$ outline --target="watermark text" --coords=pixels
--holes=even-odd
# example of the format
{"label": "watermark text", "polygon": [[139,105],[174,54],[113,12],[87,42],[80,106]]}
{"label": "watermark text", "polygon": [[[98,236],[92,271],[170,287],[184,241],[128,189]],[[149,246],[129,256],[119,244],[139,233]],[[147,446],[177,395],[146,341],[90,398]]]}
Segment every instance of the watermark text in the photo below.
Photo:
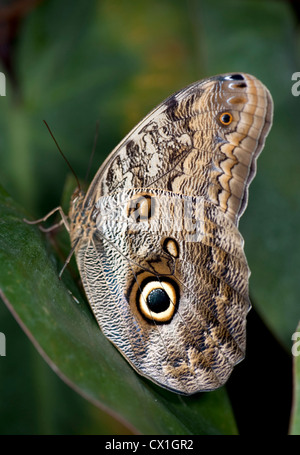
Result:
{"label": "watermark text", "polygon": [[291,337],[292,341],[294,341],[293,345],[291,349],[293,357],[294,356],[299,356],[300,354],[300,332],[294,332]]}
{"label": "watermark text", "polygon": [[292,94],[292,95],[296,97],[300,95],[300,72],[294,72],[292,75],[291,79],[292,81],[296,81],[292,86],[291,90]]}
{"label": "watermark text", "polygon": [[6,338],[4,334],[5,333],[0,332],[0,356],[6,356]]}
{"label": "watermark text", "polygon": [[1,72],[0,73],[0,96],[6,96],[6,81],[5,74]]}

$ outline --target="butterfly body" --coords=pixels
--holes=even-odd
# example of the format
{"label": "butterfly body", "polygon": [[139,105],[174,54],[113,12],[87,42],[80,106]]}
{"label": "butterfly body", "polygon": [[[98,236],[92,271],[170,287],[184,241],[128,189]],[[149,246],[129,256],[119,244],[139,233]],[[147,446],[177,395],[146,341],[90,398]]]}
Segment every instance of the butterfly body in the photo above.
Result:
{"label": "butterfly body", "polygon": [[238,230],[238,221],[246,206],[249,185],[255,173],[257,156],[261,150],[272,119],[272,100],[266,88],[255,77],[245,74],[219,75],[196,83],[170,97],[147,116],[114,150],[100,168],[86,194],[76,193],[72,200],[70,212],[70,234],[85,291],[100,328],[138,372],[162,386],[179,393],[188,394],[218,388],[226,382],[235,364],[243,359],[245,352],[246,316],[250,308],[248,293],[249,270],[243,249],[243,240]]}

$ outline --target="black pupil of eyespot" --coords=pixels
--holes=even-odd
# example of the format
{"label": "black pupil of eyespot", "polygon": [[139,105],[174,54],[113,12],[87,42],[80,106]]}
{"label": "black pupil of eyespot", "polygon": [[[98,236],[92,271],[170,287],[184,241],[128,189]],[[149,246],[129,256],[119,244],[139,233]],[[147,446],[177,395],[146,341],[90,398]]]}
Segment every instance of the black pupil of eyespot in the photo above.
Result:
{"label": "black pupil of eyespot", "polygon": [[224,114],[222,117],[222,118],[223,123],[227,123],[226,124],[230,122],[231,118],[229,114]]}
{"label": "black pupil of eyespot", "polygon": [[155,289],[150,292],[147,298],[147,303],[149,310],[153,312],[158,313],[162,312],[168,309],[170,304],[170,299],[168,295],[163,289],[159,288]]}

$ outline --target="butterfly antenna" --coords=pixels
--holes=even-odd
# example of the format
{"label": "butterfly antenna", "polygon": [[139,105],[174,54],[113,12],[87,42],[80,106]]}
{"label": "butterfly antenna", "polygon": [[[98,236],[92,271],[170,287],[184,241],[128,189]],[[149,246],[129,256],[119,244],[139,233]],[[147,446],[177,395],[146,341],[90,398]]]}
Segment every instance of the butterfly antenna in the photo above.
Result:
{"label": "butterfly antenna", "polygon": [[74,176],[76,180],[77,184],[79,190],[81,190],[81,186],[79,182],[79,180],[75,172],[70,163],[62,151],[55,138],[49,126],[45,120],[43,120],[49,132],[57,147],[60,153],[67,164],[70,170]]}
{"label": "butterfly antenna", "polygon": [[87,170],[86,174],[85,181],[87,181],[89,173],[90,173],[91,167],[95,152],[97,143],[98,142],[99,128],[99,121],[97,121],[96,125],[96,129],[95,133],[93,146],[91,155],[89,161]]}

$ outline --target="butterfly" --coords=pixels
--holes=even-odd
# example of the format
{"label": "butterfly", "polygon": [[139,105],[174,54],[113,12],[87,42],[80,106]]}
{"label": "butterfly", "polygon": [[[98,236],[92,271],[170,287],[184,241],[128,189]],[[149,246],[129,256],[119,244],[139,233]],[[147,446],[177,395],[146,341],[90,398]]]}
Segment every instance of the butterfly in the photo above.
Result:
{"label": "butterfly", "polygon": [[214,390],[225,384],[235,365],[245,357],[246,317],[251,306],[248,291],[249,269],[243,248],[244,242],[238,228],[238,222],[247,204],[249,186],[256,172],[256,162],[272,124],[273,104],[269,90],[255,77],[244,73],[230,73],[211,77],[192,84],[169,97],[140,122],[111,153],[99,169],[85,195],[79,187],[73,194],[68,217],[62,215],[70,234],[71,243],[87,298],[102,332],[116,347],[138,373],[165,388],[177,393],[189,395],[197,392]]}

